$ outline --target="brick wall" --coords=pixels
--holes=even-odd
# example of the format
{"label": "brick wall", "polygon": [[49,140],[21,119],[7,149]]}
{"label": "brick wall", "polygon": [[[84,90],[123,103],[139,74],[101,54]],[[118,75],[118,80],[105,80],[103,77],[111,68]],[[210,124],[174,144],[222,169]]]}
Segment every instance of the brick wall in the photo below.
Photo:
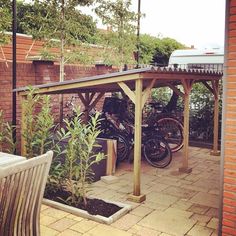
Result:
{"label": "brick wall", "polygon": [[[17,63],[17,88],[22,87],[29,85],[36,85],[59,81],[59,65],[48,62],[37,61],[32,63],[26,62]],[[0,62],[0,110],[3,110],[5,120],[10,121],[11,123],[12,117],[12,64],[8,63]],[[87,67],[72,65],[67,65],[65,68],[65,80],[76,79],[91,76],[108,73],[112,71],[112,68],[108,67],[91,67]],[[55,116],[56,121],[58,121],[59,116],[58,112],[59,110],[58,95],[51,95],[53,113]],[[19,141],[19,134],[21,111],[19,102],[19,98],[17,96],[17,136]],[[64,95],[64,104],[70,99],[72,95]],[[100,109],[103,103],[103,99],[97,104],[97,108]],[[66,111],[63,113],[66,114]]]}
{"label": "brick wall", "polygon": [[223,192],[223,196],[222,200],[223,204],[222,221],[222,235],[236,235],[236,0],[228,0],[227,3],[226,26],[226,71],[224,79],[224,99],[225,103],[224,112],[224,125],[223,123],[224,131],[223,136],[224,143],[223,154],[224,158],[223,173],[224,171]]}

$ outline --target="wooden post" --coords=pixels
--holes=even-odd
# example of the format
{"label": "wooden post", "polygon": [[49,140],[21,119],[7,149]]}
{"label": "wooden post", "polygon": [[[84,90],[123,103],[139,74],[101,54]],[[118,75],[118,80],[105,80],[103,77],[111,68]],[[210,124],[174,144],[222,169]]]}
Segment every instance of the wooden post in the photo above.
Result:
{"label": "wooden post", "polygon": [[135,125],[134,146],[134,167],[133,165],[134,171],[134,184],[133,195],[128,196],[128,200],[134,201],[137,202],[141,202],[145,200],[146,199],[145,195],[141,195],[141,146],[142,126],[141,128],[142,122],[142,88],[143,84],[141,79],[137,79],[136,81],[135,88]]}
{"label": "wooden post", "polygon": [[184,140],[183,153],[183,165],[179,169],[180,172],[189,173],[193,170],[192,169],[188,167],[189,146],[189,109],[190,97],[190,93],[192,85],[192,82],[183,80],[182,82],[184,89],[185,92],[184,97],[184,125],[183,136]]}
{"label": "wooden post", "polygon": [[115,166],[117,155],[117,153],[115,149],[117,144],[117,141],[116,140],[108,139],[106,140],[107,144],[107,162],[106,171],[106,175],[113,175],[115,171]]}
{"label": "wooden post", "polygon": [[21,112],[21,121],[20,123],[21,129],[20,128],[21,132],[20,131],[21,138],[21,156],[26,156],[26,147],[25,136],[24,138],[23,133],[24,131],[26,126],[25,121],[25,110],[23,106],[21,105],[23,104],[25,99],[26,99],[26,96],[20,96]]}
{"label": "wooden post", "polygon": [[218,149],[218,145],[219,127],[219,82],[217,81],[212,81],[212,85],[214,93],[214,122],[213,139],[213,150],[211,151],[211,155],[219,156],[220,155],[220,151]]}

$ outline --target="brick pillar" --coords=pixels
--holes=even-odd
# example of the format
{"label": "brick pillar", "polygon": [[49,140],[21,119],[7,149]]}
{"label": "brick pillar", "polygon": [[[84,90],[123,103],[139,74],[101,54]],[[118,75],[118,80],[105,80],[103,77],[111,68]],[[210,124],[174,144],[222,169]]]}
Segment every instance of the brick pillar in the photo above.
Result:
{"label": "brick pillar", "polygon": [[227,0],[226,9],[226,31],[225,46],[225,71],[223,81],[224,85],[223,100],[223,121],[222,128],[223,126],[222,139],[222,150],[223,154],[222,159],[222,167],[221,171],[222,177],[222,190],[221,207],[222,213],[220,216],[220,226],[219,235],[236,235],[236,104],[236,36],[236,0]]}
{"label": "brick pillar", "polygon": [[50,82],[56,81],[56,75],[55,71],[54,62],[50,61],[33,61],[33,65],[35,66],[35,71],[36,85],[43,84],[52,83]]}

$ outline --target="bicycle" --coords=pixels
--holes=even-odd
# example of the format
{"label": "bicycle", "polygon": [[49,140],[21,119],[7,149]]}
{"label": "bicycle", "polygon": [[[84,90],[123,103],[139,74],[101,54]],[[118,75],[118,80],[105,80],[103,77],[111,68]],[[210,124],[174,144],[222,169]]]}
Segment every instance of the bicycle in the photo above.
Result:
{"label": "bicycle", "polygon": [[183,146],[183,125],[181,121],[173,115],[171,113],[165,112],[165,109],[160,103],[156,102],[152,102],[148,104],[151,108],[151,113],[150,111],[146,119],[146,123],[150,125],[151,126],[158,126],[169,144],[172,152],[176,152],[180,150]]}
{"label": "bicycle", "polygon": [[[117,164],[122,161],[128,158],[129,155],[134,146],[134,126],[127,121],[124,120],[122,121],[116,116],[107,112],[103,112],[103,116],[101,128],[102,128],[102,137],[106,138],[117,139]],[[149,164],[155,167],[159,168],[163,168],[169,165],[172,159],[172,153],[170,147],[158,128],[159,127],[151,127],[147,125],[142,126],[142,149],[143,155]]]}
{"label": "bicycle", "polygon": [[[143,118],[143,122],[144,124],[148,124],[150,126],[158,126],[168,143],[171,149],[172,153],[179,151],[183,146],[183,126],[182,121],[181,123],[182,118],[178,117],[176,113],[172,112],[176,110],[178,96],[174,92],[169,102],[166,106],[164,106],[159,102],[150,102],[145,106],[146,108],[146,112],[144,112]],[[134,122],[134,107],[133,103],[127,101],[127,112],[123,114],[124,119],[127,119],[131,121],[129,122]]]}

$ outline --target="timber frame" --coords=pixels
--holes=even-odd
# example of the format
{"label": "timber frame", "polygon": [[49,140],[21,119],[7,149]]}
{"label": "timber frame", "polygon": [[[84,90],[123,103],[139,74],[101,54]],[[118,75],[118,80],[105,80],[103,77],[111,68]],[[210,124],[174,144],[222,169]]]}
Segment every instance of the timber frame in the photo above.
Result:
{"label": "timber frame", "polygon": [[[192,171],[188,164],[189,128],[189,105],[191,89],[194,83],[203,83],[214,96],[215,105],[214,112],[214,137],[212,154],[217,155],[219,154],[218,147],[218,142],[219,92],[219,82],[223,75],[221,72],[198,70],[192,69],[188,70],[154,67],[137,69],[84,78],[35,86],[33,87],[38,88],[37,94],[72,94],[77,93],[85,107],[88,118],[88,113],[96,104],[107,92],[112,92],[123,91],[135,105],[135,129],[134,164],[133,168],[134,176],[133,193],[128,198],[133,201],[140,202],[145,201],[145,195],[141,195],[141,134],[142,112],[143,107],[149,96],[152,88],[167,86],[179,95],[184,98],[184,147],[182,161],[182,165],[178,171],[188,173]],[[28,92],[26,87],[13,90],[19,94],[21,99],[24,99]],[[24,144],[24,137],[21,135],[21,155],[24,155],[25,151]],[[179,89],[178,85],[182,85],[182,89]],[[25,126],[21,121],[21,128]],[[22,112],[22,117],[25,115],[23,110]]]}

